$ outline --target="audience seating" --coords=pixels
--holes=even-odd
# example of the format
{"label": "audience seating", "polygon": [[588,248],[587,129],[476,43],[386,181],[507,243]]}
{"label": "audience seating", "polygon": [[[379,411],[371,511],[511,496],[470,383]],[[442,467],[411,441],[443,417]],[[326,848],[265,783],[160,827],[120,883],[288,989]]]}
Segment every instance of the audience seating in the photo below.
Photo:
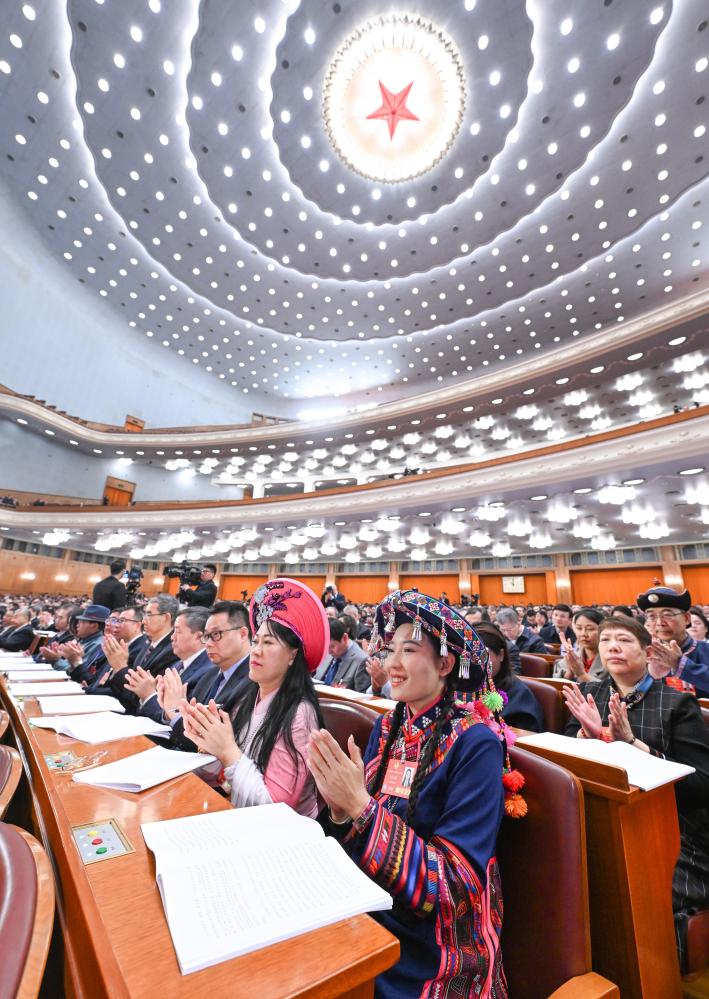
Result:
{"label": "audience seating", "polygon": [[520,654],[521,672],[521,676],[536,677],[551,677],[553,670],[552,665],[542,657],[534,654],[522,652]]}
{"label": "audience seating", "polygon": [[686,978],[690,979],[702,973],[709,962],[709,910],[702,910],[689,918],[687,929],[687,967]]}
{"label": "audience seating", "polygon": [[7,712],[0,709],[0,740],[2,740],[8,728],[9,722],[9,716]]}
{"label": "audience seating", "polygon": [[34,999],[39,993],[53,929],[55,899],[53,875],[49,860],[43,848],[31,835],[15,826],[0,823],[0,955],[0,995],[5,999]]}
{"label": "audience seating", "polygon": [[4,817],[10,802],[18,785],[22,771],[22,764],[18,751],[8,746],[0,745],[0,820]]}
{"label": "audience seating", "polygon": [[380,715],[369,707],[352,702],[338,701],[325,695],[320,697],[320,705],[324,719],[325,727],[333,736],[345,753],[347,753],[347,741],[350,734],[354,736],[355,741],[361,752],[364,753],[373,727]]}
{"label": "audience seating", "polygon": [[563,733],[563,697],[559,689],[536,678],[522,675],[518,679],[526,685],[531,690],[543,711],[544,716],[545,730],[550,732]]}
{"label": "audience seating", "polygon": [[619,997],[619,989],[606,979],[592,972],[583,790],[578,779],[566,769],[514,746],[510,751],[512,765],[527,778],[523,793],[529,811],[522,822],[504,817],[498,840],[497,856],[500,864],[505,906],[502,936],[502,950],[510,995],[533,999],[584,997],[588,999]]}

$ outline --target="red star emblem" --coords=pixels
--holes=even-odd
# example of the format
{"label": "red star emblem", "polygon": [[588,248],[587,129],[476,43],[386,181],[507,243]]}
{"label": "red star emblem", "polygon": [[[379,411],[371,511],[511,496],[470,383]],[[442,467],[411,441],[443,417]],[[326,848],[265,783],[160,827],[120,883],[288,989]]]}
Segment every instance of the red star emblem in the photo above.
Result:
{"label": "red star emblem", "polygon": [[397,93],[391,92],[380,80],[379,84],[382,100],[382,106],[367,116],[367,119],[383,119],[387,121],[390,137],[392,141],[397,127],[402,120],[420,121],[418,117],[406,107],[406,101],[414,81],[408,84],[404,89]]}

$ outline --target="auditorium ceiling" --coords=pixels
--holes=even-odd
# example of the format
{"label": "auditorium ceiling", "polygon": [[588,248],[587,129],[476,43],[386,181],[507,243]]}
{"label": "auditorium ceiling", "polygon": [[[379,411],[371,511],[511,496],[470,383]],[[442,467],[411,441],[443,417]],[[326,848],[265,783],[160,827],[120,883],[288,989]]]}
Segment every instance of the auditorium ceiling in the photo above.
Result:
{"label": "auditorium ceiling", "polygon": [[[0,43],[0,95],[3,129],[0,182],[81,294],[98,296],[124,325],[126,349],[139,364],[157,345],[227,386],[249,409],[289,420],[275,425],[115,433],[17,397],[0,395],[0,415],[70,451],[115,464],[115,475],[150,464],[218,486],[248,486],[271,501],[258,507],[167,513],[107,512],[92,527],[82,514],[0,514],[12,537],[144,557],[217,557],[241,562],[412,559],[619,547],[689,541],[707,533],[709,501],[704,418],[617,445],[601,436],[709,404],[709,292],[707,263],[709,19],[702,0],[657,3],[631,0],[438,0],[407,7],[372,2],[140,0],[69,0],[67,4],[7,3]],[[383,489],[309,498],[300,494],[370,483]],[[412,483],[409,474],[449,468],[452,478]],[[529,456],[556,446],[570,448],[558,459]]]}
{"label": "auditorium ceiling", "polygon": [[431,0],[420,6],[343,2],[200,3],[193,0],[71,0],[66,4],[7,3],[0,42],[0,96],[3,112],[2,180],[71,279],[105,300],[125,324],[126,346],[138,355],[147,337],[208,372],[269,412],[357,408],[409,399],[420,392],[459,391],[470,378],[538,361],[556,350],[611,330],[621,344],[626,328],[656,310],[676,306],[706,288],[708,30],[706,5],[699,0],[680,2]]}

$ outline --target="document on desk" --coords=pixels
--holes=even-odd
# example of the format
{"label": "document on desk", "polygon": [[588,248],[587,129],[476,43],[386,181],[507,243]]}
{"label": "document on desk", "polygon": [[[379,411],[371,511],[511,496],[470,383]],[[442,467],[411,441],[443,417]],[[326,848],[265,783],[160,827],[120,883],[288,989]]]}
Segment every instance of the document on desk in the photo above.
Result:
{"label": "document on desk", "polygon": [[181,971],[187,974],[358,914],[392,908],[392,897],[365,875],[332,837],[327,837],[316,821],[301,816],[279,803],[141,825],[145,841],[156,857],[156,878]]}
{"label": "document on desk", "polygon": [[36,668],[28,668],[22,665],[10,668],[4,667],[0,667],[0,673],[4,674],[10,683],[17,682],[51,681],[71,683],[72,682],[68,676],[62,672],[37,664]]}
{"label": "document on desk", "polygon": [[574,757],[617,766],[627,771],[628,783],[646,791],[677,780],[694,772],[693,767],[652,756],[624,742],[605,743],[598,739],[578,739],[552,733],[541,733],[518,738],[516,744],[523,748],[527,745],[535,746]]}
{"label": "document on desk", "polygon": [[59,696],[37,697],[43,715],[63,715],[86,714],[101,712],[113,712],[124,713],[125,709],[119,700],[109,695],[89,695],[83,693],[67,696]]}
{"label": "document on desk", "polygon": [[9,690],[13,697],[25,697],[79,695],[83,695],[83,689],[78,682],[68,680],[53,682],[21,682],[9,684]]}
{"label": "document on desk", "polygon": [[151,788],[171,779],[184,775],[204,765],[215,762],[216,757],[204,754],[172,751],[161,747],[156,747],[118,760],[73,774],[73,780],[83,784],[136,793]]}
{"label": "document on desk", "polygon": [[31,727],[52,729],[59,733],[89,744],[95,744],[123,739],[142,735],[146,736],[169,737],[171,733],[170,726],[160,724],[147,717],[113,714],[108,711],[94,714],[61,716],[43,716],[29,719]]}

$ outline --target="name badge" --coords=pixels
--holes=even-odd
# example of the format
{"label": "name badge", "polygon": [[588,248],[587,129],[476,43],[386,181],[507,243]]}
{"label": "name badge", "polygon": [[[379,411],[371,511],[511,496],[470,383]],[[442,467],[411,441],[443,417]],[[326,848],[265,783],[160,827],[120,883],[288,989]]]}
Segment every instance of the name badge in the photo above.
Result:
{"label": "name badge", "polygon": [[411,792],[411,788],[419,763],[412,761],[390,760],[386,770],[381,790],[384,794],[404,798],[408,798]]}

